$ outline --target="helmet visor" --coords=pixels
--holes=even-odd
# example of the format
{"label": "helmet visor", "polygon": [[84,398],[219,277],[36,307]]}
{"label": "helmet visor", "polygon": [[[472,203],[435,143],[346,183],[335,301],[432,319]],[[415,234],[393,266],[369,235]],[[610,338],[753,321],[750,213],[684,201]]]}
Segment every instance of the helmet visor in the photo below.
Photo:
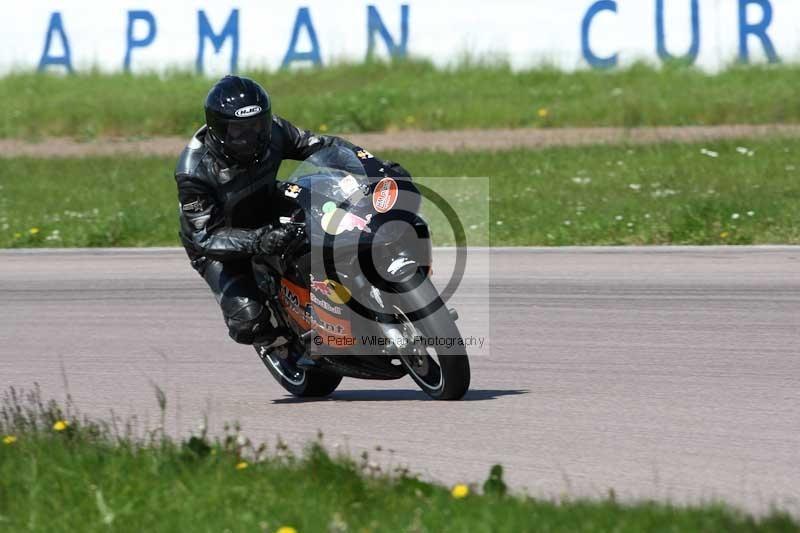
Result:
{"label": "helmet visor", "polygon": [[268,113],[259,116],[241,120],[233,120],[228,122],[223,143],[223,148],[226,155],[237,160],[245,162],[253,160],[263,153],[270,141],[271,133],[271,117]]}

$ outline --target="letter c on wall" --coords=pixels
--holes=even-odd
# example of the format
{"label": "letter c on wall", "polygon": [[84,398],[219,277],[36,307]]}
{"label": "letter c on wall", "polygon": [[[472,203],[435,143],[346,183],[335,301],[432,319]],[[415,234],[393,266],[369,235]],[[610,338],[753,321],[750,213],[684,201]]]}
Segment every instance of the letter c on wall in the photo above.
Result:
{"label": "letter c on wall", "polygon": [[616,66],[618,62],[618,54],[616,53],[608,57],[600,57],[593,53],[591,49],[589,37],[590,28],[593,20],[596,15],[603,11],[617,12],[617,4],[615,0],[600,0],[591,5],[583,19],[582,24],[581,32],[582,50],[583,56],[590,66],[594,68],[608,68]]}

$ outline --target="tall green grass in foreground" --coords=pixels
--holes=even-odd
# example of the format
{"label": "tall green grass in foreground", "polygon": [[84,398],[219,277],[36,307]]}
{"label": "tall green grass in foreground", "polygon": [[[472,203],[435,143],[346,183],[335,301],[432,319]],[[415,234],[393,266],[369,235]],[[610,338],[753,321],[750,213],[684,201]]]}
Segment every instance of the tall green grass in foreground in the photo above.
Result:
{"label": "tall green grass in foreground", "polygon": [[604,501],[547,501],[507,494],[500,467],[495,467],[480,491],[476,484],[449,488],[421,481],[404,469],[385,472],[370,464],[367,455],[357,460],[343,456],[331,457],[319,442],[311,443],[300,457],[281,445],[271,448],[251,443],[234,430],[215,440],[203,433],[182,442],[165,437],[158,429],[136,436],[131,426],[84,419],[52,402],[45,403],[37,393],[23,395],[9,392],[0,411],[0,529],[12,531],[220,531],[375,532],[379,531],[442,532],[494,531],[635,532],[647,531],[694,532],[790,532],[800,527],[790,516],[776,511],[764,518],[753,518],[720,504],[686,507],[650,502],[623,505],[610,496]]}
{"label": "tall green grass in foreground", "polygon": [[[800,101],[796,88],[800,83],[800,66],[735,66],[714,76],[681,66],[668,66],[657,69],[641,65],[621,70],[566,73],[548,67],[513,73],[506,65],[487,66],[468,62],[458,67],[442,70],[423,62],[405,62],[392,65],[380,64],[346,65],[315,70],[246,73],[265,85],[273,93],[274,111],[308,129],[342,132],[380,131],[404,128],[437,129],[517,127],[693,125],[710,124],[800,122]],[[66,76],[19,73],[0,78],[0,137],[33,138],[44,136],[69,136],[85,138],[107,135],[132,137],[191,134],[203,122],[202,103],[214,79],[179,72],[164,76],[150,75],[102,74],[98,72]]]}
{"label": "tall green grass in foreground", "polygon": [[[730,244],[800,244],[800,140],[764,140],[703,144],[562,148],[534,151],[440,153],[432,152],[394,152],[381,155],[404,163],[419,180],[436,190],[453,206],[463,224],[469,245],[497,245]],[[150,158],[28,159],[5,159],[0,167],[0,247],[123,246],[177,245],[177,205],[172,159]],[[452,233],[440,212],[426,206],[425,213],[432,225],[434,245],[453,245]],[[280,173],[287,177],[294,165],[290,163]],[[487,175],[489,181],[469,178]]]}

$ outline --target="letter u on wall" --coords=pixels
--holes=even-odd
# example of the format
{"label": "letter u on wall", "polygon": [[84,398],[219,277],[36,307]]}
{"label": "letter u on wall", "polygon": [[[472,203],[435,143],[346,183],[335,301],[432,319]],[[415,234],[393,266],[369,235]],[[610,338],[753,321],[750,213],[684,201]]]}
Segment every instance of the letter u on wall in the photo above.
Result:
{"label": "letter u on wall", "polygon": [[[684,61],[689,64],[693,64],[696,60],[700,49],[700,38],[699,7],[698,0],[691,0],[691,17],[690,15],[692,37],[690,47],[688,53],[678,58],[670,54],[666,47],[666,42],[664,18],[664,6],[665,0],[656,0],[656,47],[659,58],[663,61],[674,61],[672,60]],[[676,0],[679,1],[688,1],[686,0]]]}

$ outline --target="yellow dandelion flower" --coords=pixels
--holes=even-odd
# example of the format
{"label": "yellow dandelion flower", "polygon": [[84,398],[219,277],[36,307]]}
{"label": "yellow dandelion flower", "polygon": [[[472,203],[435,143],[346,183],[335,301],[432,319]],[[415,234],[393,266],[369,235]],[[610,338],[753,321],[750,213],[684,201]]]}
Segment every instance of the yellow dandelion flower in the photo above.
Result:
{"label": "yellow dandelion flower", "polygon": [[60,421],[55,422],[53,426],[53,430],[60,432],[65,430],[68,429],[69,425],[70,425],[68,421],[62,420],[58,420]]}
{"label": "yellow dandelion flower", "polygon": [[722,239],[726,239],[729,235],[729,232],[725,231],[719,234]]}
{"label": "yellow dandelion flower", "polygon": [[469,495],[469,487],[464,484],[457,484],[452,488],[451,493],[452,497],[456,499],[462,499]]}
{"label": "yellow dandelion flower", "polygon": [[277,529],[276,533],[298,533],[296,528],[289,526],[281,526],[281,527]]}
{"label": "yellow dandelion flower", "polygon": [[37,227],[34,227],[29,229],[29,233],[32,235],[37,235],[40,231],[41,230]]}
{"label": "yellow dandelion flower", "polygon": [[238,463],[237,463],[235,467],[238,470],[243,470],[249,467],[248,462],[242,461]]}
{"label": "yellow dandelion flower", "polygon": [[546,108],[540,108],[537,112],[538,116],[541,118],[545,118],[549,116],[549,110]]}
{"label": "yellow dandelion flower", "polygon": [[414,124],[416,122],[416,118],[414,116],[410,115],[406,117],[405,122],[410,125],[410,124]]}
{"label": "yellow dandelion flower", "polygon": [[324,133],[328,131],[328,127],[327,124],[322,123],[318,128],[320,132]]}
{"label": "yellow dandelion flower", "polygon": [[13,435],[8,435],[3,438],[3,443],[6,445],[11,445],[17,442],[17,437]]}
{"label": "yellow dandelion flower", "polygon": [[21,238],[22,236],[22,234],[18,232],[14,233],[14,238],[17,239]]}

